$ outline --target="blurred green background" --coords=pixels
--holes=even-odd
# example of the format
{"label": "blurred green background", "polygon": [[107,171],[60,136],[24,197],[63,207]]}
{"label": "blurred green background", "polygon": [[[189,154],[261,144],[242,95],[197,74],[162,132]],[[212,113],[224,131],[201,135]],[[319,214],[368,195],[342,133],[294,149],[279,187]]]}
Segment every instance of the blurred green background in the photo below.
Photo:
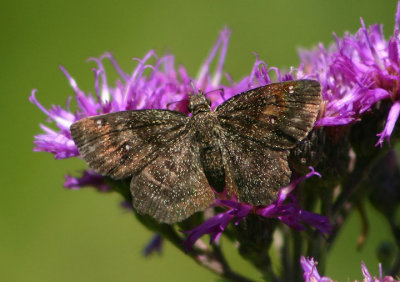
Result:
{"label": "blurred green background", "polygon": [[[64,174],[73,173],[86,166],[82,161],[75,159],[56,161],[51,154],[32,152],[34,135],[40,133],[39,123],[44,122],[47,117],[27,100],[31,90],[36,87],[38,100],[47,107],[53,104],[65,105],[66,98],[74,93],[57,65],[64,65],[85,92],[93,91],[93,63],[86,63],[87,58],[100,55],[106,51],[112,52],[125,71],[130,72],[134,65],[131,57],[142,57],[149,49],[156,49],[161,54],[168,51],[176,55],[176,62],[186,66],[190,74],[194,76],[224,26],[228,26],[233,31],[229,47],[225,69],[236,80],[249,73],[256,51],[269,65],[284,67],[298,64],[297,47],[310,47],[320,42],[327,44],[333,41],[332,32],[342,35],[347,30],[354,32],[360,27],[360,16],[367,24],[384,23],[386,36],[392,35],[396,1],[330,1],[234,1],[230,0],[176,1],[42,1],[18,1],[2,1],[0,11],[1,30],[0,109],[3,130],[1,134],[0,245],[0,281],[186,281],[214,281],[216,276],[199,267],[169,244],[165,245],[162,256],[143,258],[140,252],[152,234],[136,222],[133,216],[120,208],[118,195],[97,193],[91,189],[72,191],[63,188]],[[379,242],[393,240],[383,218],[370,208],[368,214],[371,220],[371,230],[365,246],[361,252],[356,252],[356,242],[360,228],[358,215],[354,214],[341,234],[328,263],[327,274],[340,281],[361,278],[360,263],[364,259],[372,274],[377,274],[376,246]],[[246,263],[235,257],[231,262],[241,273],[251,273],[250,277],[258,277]]]}

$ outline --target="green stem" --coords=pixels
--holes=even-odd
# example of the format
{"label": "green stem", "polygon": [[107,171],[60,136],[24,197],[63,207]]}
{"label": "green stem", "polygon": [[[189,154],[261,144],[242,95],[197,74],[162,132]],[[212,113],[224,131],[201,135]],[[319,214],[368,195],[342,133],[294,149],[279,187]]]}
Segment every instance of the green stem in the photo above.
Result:
{"label": "green stem", "polygon": [[[390,225],[394,238],[395,238],[398,250],[400,250],[400,229],[398,225],[392,220],[390,220]],[[400,272],[400,251],[398,251],[396,257],[392,266],[390,270],[389,271],[388,275],[394,276],[399,274]]]}
{"label": "green stem", "polygon": [[239,281],[248,282],[253,281],[240,275],[232,271],[220,247],[220,246],[215,243],[213,245],[212,243],[213,253],[214,257],[219,261],[223,269],[223,271],[224,275],[222,277],[226,278],[230,281]]}
{"label": "green stem", "polygon": [[303,281],[302,276],[302,269],[300,263],[300,258],[303,253],[303,241],[300,232],[296,231],[297,230],[292,230],[291,233],[292,233],[293,243],[292,262],[293,276],[293,280],[290,281]]}
{"label": "green stem", "polygon": [[[387,151],[385,150],[380,150],[371,157],[367,158],[368,159],[361,158],[356,161],[355,169],[349,176],[347,180],[342,189],[342,191],[333,205],[332,212],[332,217],[335,223],[333,230],[331,234],[328,239],[329,243],[328,248],[332,247],[333,243],[337,236],[340,230],[342,224],[351,212],[353,206],[358,202],[362,200],[362,198],[366,197],[368,193],[363,193],[362,195],[358,192],[362,186],[363,181],[366,179],[377,162]],[[355,197],[353,196],[360,194],[360,197]]]}
{"label": "green stem", "polygon": [[[311,230],[308,233],[308,244],[307,255],[316,258],[318,261],[318,268],[320,273],[323,274],[325,270],[326,259],[327,251],[327,242],[326,238],[322,236],[318,230]],[[325,185],[320,188],[320,193],[321,205],[320,214],[323,215],[330,216],[332,208],[334,194],[333,196],[333,189],[329,186]]]}
{"label": "green stem", "polygon": [[284,270],[282,274],[283,281],[292,281],[293,279],[292,275],[293,273],[291,257],[290,252],[290,245],[291,243],[289,234],[290,234],[289,230],[287,230],[289,229],[283,230],[283,236],[282,257],[282,266]]}
{"label": "green stem", "polygon": [[236,236],[240,244],[239,247],[239,251],[241,256],[252,263],[262,273],[265,280],[268,281],[279,281],[273,271],[269,251],[272,241],[272,236],[274,229],[276,223],[271,222],[270,220],[266,220],[256,215],[250,215],[235,228]]}

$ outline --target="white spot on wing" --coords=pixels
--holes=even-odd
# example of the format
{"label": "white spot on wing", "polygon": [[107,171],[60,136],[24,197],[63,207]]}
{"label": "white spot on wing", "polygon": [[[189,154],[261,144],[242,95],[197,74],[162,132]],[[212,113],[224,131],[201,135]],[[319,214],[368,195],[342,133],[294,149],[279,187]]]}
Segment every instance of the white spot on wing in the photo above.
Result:
{"label": "white spot on wing", "polygon": [[102,120],[98,119],[100,120],[96,120],[98,121],[96,122],[98,126],[98,128],[101,128],[102,126]]}

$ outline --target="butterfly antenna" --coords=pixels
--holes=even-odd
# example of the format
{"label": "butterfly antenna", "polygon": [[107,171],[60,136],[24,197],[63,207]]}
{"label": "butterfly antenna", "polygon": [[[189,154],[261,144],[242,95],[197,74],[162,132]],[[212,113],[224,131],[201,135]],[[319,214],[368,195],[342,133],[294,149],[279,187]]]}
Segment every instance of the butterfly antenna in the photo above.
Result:
{"label": "butterfly antenna", "polygon": [[224,102],[226,99],[224,93],[224,89],[222,88],[218,88],[220,89],[217,89],[210,91],[204,94],[206,95],[206,96],[211,93],[216,92],[218,92],[221,96]]}
{"label": "butterfly antenna", "polygon": [[196,88],[192,79],[190,82],[190,85],[193,91],[192,95],[196,95],[199,94],[199,93]]}
{"label": "butterfly antenna", "polygon": [[174,101],[167,104],[167,109],[170,110],[170,106],[174,104],[181,103],[179,102],[189,101],[189,99],[182,99],[184,100]]}

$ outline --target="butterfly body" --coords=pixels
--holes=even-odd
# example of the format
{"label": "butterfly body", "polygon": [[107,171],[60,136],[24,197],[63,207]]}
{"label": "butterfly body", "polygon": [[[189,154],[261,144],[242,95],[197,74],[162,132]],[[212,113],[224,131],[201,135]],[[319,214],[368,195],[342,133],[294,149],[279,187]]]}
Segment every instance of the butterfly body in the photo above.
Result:
{"label": "butterfly body", "polygon": [[[188,127],[194,130],[192,141],[193,143],[197,143],[197,147],[199,151],[200,161],[202,165],[202,168],[211,187],[213,187],[216,191],[221,192],[223,191],[225,184],[225,174],[224,163],[222,154],[224,133],[219,123],[216,113],[211,111],[209,106],[207,103],[208,111],[197,111],[193,112],[193,116],[188,120]],[[206,99],[202,93],[196,95],[196,98],[202,98]],[[207,109],[205,103],[202,108]]]}
{"label": "butterfly body", "polygon": [[91,168],[102,174],[118,179],[132,177],[131,188],[133,205],[139,213],[149,214],[161,222],[172,223],[183,220],[192,214],[208,207],[214,200],[215,196],[211,187],[220,193],[224,188],[228,196],[236,196],[239,200],[255,205],[268,205],[275,199],[279,188],[289,183],[291,174],[288,164],[289,149],[293,147],[307,135],[312,128],[319,110],[320,100],[320,86],[318,82],[310,80],[298,80],[267,85],[236,95],[211,111],[210,102],[202,93],[190,97],[188,108],[192,117],[179,112],[164,110],[144,110],[119,112],[82,119],[71,126],[71,134],[82,156]]}

